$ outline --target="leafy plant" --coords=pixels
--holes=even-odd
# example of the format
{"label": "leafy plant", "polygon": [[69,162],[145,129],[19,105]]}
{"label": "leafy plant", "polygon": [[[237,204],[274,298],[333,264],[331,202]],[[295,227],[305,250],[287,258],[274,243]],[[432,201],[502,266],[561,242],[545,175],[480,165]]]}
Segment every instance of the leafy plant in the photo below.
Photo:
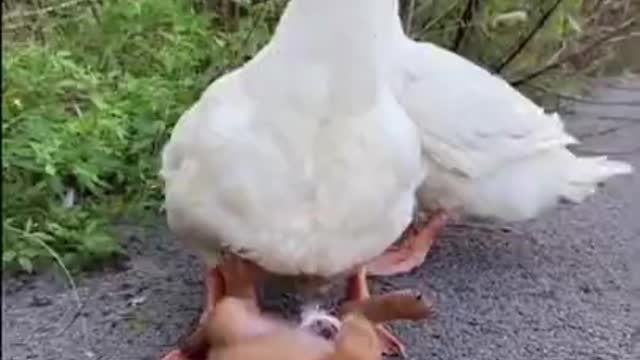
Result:
{"label": "leafy plant", "polygon": [[57,25],[44,45],[35,40],[17,43],[3,51],[2,144],[3,268],[30,271],[51,262],[51,251],[57,252],[65,263],[77,267],[118,254],[120,247],[110,230],[110,220],[119,215],[143,212],[158,208],[161,197],[157,174],[159,152],[174,122],[195,99],[204,85],[201,74],[204,67],[227,54],[219,43],[220,36],[208,28],[206,17],[194,13],[188,3],[175,0],[122,1],[106,2],[98,20],[88,12],[73,21]]}

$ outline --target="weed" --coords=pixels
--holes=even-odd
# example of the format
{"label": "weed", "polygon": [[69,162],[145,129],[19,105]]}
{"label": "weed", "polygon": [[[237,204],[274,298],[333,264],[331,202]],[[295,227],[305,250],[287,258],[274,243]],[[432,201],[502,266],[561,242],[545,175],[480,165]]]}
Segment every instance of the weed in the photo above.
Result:
{"label": "weed", "polygon": [[201,77],[202,70],[225,52],[203,16],[195,14],[186,2],[175,0],[109,1],[102,9],[99,23],[88,13],[57,27],[45,44],[30,41],[3,50],[2,155],[3,268],[31,271],[51,262],[51,250],[59,254],[63,263],[76,268],[119,253],[120,247],[109,227],[111,219],[117,216],[158,208],[161,197],[157,175],[158,153],[177,117],[195,100],[205,83]]}

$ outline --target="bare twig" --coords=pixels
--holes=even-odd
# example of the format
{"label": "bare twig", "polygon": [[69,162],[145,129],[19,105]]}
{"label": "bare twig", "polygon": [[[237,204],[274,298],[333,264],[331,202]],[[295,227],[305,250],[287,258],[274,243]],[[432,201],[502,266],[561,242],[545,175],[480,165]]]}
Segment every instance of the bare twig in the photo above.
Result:
{"label": "bare twig", "polygon": [[[4,25],[2,29],[3,32],[15,32],[19,31],[25,27],[30,28],[36,27],[32,21],[24,21],[20,22],[14,21],[14,24],[8,25]],[[49,27],[55,27],[67,23],[81,20],[81,18],[75,17],[74,18],[62,19],[53,19],[51,18],[47,19],[46,26]]]}
{"label": "bare twig", "polygon": [[232,7],[234,4],[230,1],[232,0],[222,0],[221,3],[221,11],[220,9],[223,18],[228,21],[231,17],[232,11]]}
{"label": "bare twig", "polygon": [[59,331],[56,333],[56,337],[58,337],[66,332],[75,322],[82,314],[83,311],[86,305],[86,302],[82,302],[75,311],[71,318],[67,323],[65,326],[61,327]]}
{"label": "bare twig", "polygon": [[41,8],[35,10],[20,12],[14,12],[2,17],[2,22],[10,21],[16,19],[24,18],[26,17],[41,16],[47,13],[57,11],[66,8],[72,7],[87,1],[88,0],[72,0],[59,4]]}
{"label": "bare twig", "polygon": [[[247,46],[253,35],[258,26],[262,23],[268,12],[268,4],[263,4],[263,6],[257,17],[252,23],[251,27],[246,33],[240,43],[240,46],[233,50],[233,55],[234,61],[239,59],[242,54],[242,50]],[[224,68],[219,70],[216,66],[212,66],[209,70],[206,71],[207,84],[211,83],[228,69]]]}
{"label": "bare twig", "polygon": [[631,32],[631,33],[615,37],[610,40],[610,42],[618,42],[626,40],[630,38],[636,37],[640,37],[640,32]]}
{"label": "bare twig", "polygon": [[546,65],[539,69],[534,71],[529,74],[524,76],[519,79],[509,82],[513,86],[520,86],[544,74],[549,71],[559,67],[566,62],[577,56],[582,56],[603,44],[608,42],[613,38],[617,37],[620,33],[632,27],[636,22],[636,18],[631,18],[615,28],[586,46],[581,49],[561,57],[557,60]]}
{"label": "bare twig", "polygon": [[90,12],[91,10],[92,15],[97,23],[100,23],[101,21],[99,3],[96,1],[98,0],[88,0],[89,4]]}
{"label": "bare twig", "polygon": [[[430,28],[436,24],[438,23],[450,13],[457,7],[460,0],[455,1],[451,3],[451,4],[447,9],[437,16],[423,27],[420,32],[420,34],[431,33]],[[465,27],[471,27],[476,26],[481,24],[469,24],[469,25]],[[447,31],[449,30],[448,28]]]}
{"label": "bare twig", "polygon": [[467,32],[468,24],[472,23],[474,14],[474,9],[476,5],[476,0],[468,0],[460,22],[452,45],[452,49],[457,52],[458,51],[463,40]]}
{"label": "bare twig", "polygon": [[268,4],[263,4],[263,6],[257,17],[254,21],[251,28],[247,32],[245,36],[242,40],[240,49],[241,49],[247,46],[253,35],[258,26],[262,23],[268,11]]}
{"label": "bare twig", "polygon": [[535,36],[544,26],[548,20],[562,2],[564,0],[556,0],[556,2],[548,9],[539,20],[536,25],[518,45],[506,58],[502,63],[495,67],[495,73],[499,74],[520,54]]}
{"label": "bare twig", "polygon": [[[69,284],[71,289],[71,295],[76,303],[77,307],[71,322],[72,324],[79,316],[81,311],[84,306],[84,302],[81,298],[75,281],[59,254],[52,248],[41,238],[32,233],[27,230],[24,230],[5,223],[4,225],[11,231],[17,232],[22,234],[23,238],[33,242],[44,249],[54,260],[61,269]],[[82,330],[85,342],[89,345],[86,319],[83,318],[82,325]],[[62,328],[61,335],[70,325],[70,324]]]}
{"label": "bare twig", "polygon": [[415,0],[410,0],[409,3],[408,8],[409,6],[405,25],[405,31],[407,34],[411,34],[413,27],[413,23],[415,12]]}

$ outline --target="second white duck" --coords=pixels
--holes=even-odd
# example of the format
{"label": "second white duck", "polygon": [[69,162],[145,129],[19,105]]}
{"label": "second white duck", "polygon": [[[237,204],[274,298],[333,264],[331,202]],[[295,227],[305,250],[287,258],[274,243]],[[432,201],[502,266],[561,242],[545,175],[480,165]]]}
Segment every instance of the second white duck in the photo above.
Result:
{"label": "second white duck", "polygon": [[633,167],[623,162],[611,161],[604,157],[578,157],[568,150],[566,146],[577,143],[576,139],[567,133],[558,114],[548,114],[502,79],[454,53],[433,44],[416,42],[405,36],[397,11],[389,16],[393,18],[392,35],[384,40],[392,42],[386,55],[388,77],[396,97],[419,131],[423,156],[428,165],[429,172],[417,193],[422,209],[436,210],[436,215],[423,230],[411,233],[406,241],[397,248],[391,249],[368,266],[369,272],[376,275],[389,275],[409,271],[422,263],[435,237],[451,214],[465,214],[505,221],[519,221],[531,219],[556,206],[561,199],[579,203],[597,190],[597,185],[614,176],[631,173]]}

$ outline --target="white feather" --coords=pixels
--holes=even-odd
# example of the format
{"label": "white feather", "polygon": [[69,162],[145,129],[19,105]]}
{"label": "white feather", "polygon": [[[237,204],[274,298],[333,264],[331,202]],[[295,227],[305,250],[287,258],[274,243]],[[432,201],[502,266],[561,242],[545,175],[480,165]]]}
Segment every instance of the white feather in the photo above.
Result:
{"label": "white feather", "polygon": [[468,214],[510,221],[529,219],[554,206],[562,199],[579,202],[595,191],[598,184],[613,176],[632,172],[631,166],[625,163],[609,161],[605,158],[580,158],[571,153],[566,147],[577,142],[564,128],[561,118],[556,114],[545,114],[543,110],[504,81],[456,54],[429,43],[415,43],[400,33],[398,22],[396,28],[396,49],[389,68],[396,95],[410,117],[420,130],[423,153],[431,171],[418,192],[421,203],[428,208],[454,208]]}
{"label": "white feather", "polygon": [[251,259],[275,273],[331,275],[342,272],[381,253],[409,223],[415,202],[415,190],[425,176],[417,129],[396,101],[383,76],[381,56],[389,42],[377,41],[387,36],[393,2],[362,0],[293,0],[289,4],[273,39],[252,61],[211,85],[196,104],[181,117],[164,151],[162,173],[165,183],[166,205],[170,227],[202,253],[211,266],[215,263],[218,248],[224,247]]}

